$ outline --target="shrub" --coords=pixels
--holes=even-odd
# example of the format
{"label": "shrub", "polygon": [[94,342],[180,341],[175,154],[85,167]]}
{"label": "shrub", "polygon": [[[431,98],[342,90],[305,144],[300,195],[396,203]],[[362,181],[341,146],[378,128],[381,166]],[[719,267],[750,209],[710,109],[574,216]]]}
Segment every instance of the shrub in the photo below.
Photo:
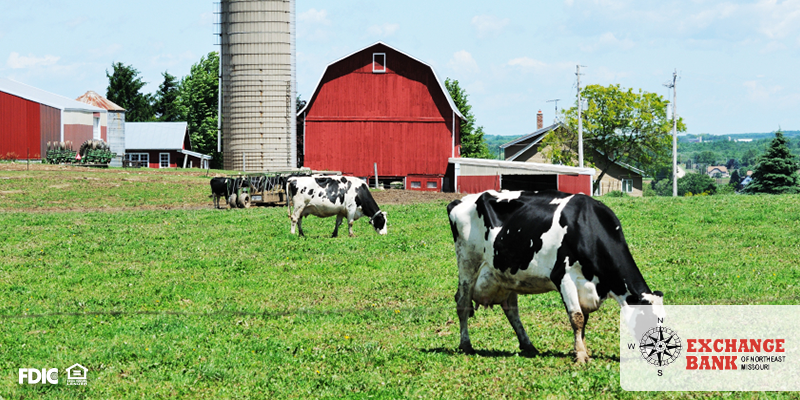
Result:
{"label": "shrub", "polygon": [[708,195],[712,195],[716,193],[717,187],[715,180],[705,174],[694,173],[690,173],[678,179],[678,195],[683,196],[689,193],[698,194],[707,193]]}
{"label": "shrub", "polygon": [[629,197],[629,195],[621,191],[617,190],[613,191],[611,191],[605,194],[604,196],[613,197]]}

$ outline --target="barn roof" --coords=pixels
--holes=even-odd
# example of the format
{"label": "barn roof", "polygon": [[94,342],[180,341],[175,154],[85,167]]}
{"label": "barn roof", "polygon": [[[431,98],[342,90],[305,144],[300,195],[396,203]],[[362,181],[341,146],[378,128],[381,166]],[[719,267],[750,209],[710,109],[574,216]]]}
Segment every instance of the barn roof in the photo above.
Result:
{"label": "barn roof", "polygon": [[187,122],[125,122],[125,149],[148,150],[178,150],[182,149],[188,126]]}
{"label": "barn roof", "polygon": [[[432,66],[418,59],[413,56],[381,41],[379,41],[349,54],[334,61],[327,65],[321,76],[310,97],[309,100],[313,99],[314,95],[318,92],[323,81],[325,75],[329,68],[335,64],[352,56],[375,46],[382,45],[391,49],[429,68],[433,74],[451,109],[457,116],[463,120],[465,118],[461,112],[459,111],[444,84],[439,78]],[[311,103],[310,101],[296,114],[303,114]]]}
{"label": "barn roof", "polygon": [[102,108],[106,110],[113,111],[125,111],[125,109],[109,100],[101,95],[91,90],[89,90],[83,95],[77,98],[76,100],[83,103],[89,104],[96,107]]}
{"label": "barn roof", "polygon": [[0,91],[28,100],[62,110],[67,111],[90,112],[106,112],[106,110],[59,95],[42,90],[10,79],[0,78]]}

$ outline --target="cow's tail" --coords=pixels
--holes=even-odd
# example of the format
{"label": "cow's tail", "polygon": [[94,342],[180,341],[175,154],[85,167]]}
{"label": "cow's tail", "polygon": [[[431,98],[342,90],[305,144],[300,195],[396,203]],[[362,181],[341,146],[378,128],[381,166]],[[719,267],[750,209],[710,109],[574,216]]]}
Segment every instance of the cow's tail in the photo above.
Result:
{"label": "cow's tail", "polygon": [[291,185],[291,178],[290,178],[286,180],[286,184],[285,191],[287,198],[286,203],[287,201],[287,215],[290,219],[291,217],[292,205],[293,205],[292,201],[295,193],[291,193],[291,189],[290,191]]}
{"label": "cow's tail", "polygon": [[450,224],[451,230],[453,236],[454,242],[458,240],[458,229],[452,218],[452,213],[454,208],[461,204],[463,202],[460,200],[455,200],[447,205],[448,219]]}

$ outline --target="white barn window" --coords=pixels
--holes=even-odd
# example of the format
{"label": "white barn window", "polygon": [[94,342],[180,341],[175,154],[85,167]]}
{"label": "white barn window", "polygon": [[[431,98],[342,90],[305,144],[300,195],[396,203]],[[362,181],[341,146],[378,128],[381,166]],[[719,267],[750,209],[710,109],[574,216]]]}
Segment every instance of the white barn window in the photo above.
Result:
{"label": "white barn window", "polygon": [[373,73],[386,73],[386,53],[373,53]]}
{"label": "white barn window", "polygon": [[631,179],[622,179],[622,192],[629,193],[633,192],[632,191],[633,185],[633,180]]}
{"label": "white barn window", "polygon": [[168,153],[161,153],[159,154],[160,160],[160,168],[169,168],[170,166],[170,154]]}

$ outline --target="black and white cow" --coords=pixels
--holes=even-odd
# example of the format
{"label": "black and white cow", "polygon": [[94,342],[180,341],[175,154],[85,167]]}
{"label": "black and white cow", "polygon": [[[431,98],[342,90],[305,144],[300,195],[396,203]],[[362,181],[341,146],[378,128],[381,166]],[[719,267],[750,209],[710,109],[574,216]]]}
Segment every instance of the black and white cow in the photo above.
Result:
{"label": "black and white cow", "polygon": [[215,208],[219,209],[219,199],[223,198],[226,203],[230,194],[230,178],[215,177],[210,180],[210,184],[212,193],[213,201]]}
{"label": "black and white cow", "polygon": [[555,191],[534,192],[514,191],[487,191],[454,201],[447,206],[458,261],[459,283],[455,297],[461,330],[460,349],[466,353],[474,353],[468,331],[468,320],[478,306],[501,305],[518,338],[522,351],[538,352],[529,339],[520,320],[518,309],[518,294],[538,294],[556,290],[560,292],[574,332],[574,348],[578,363],[589,361],[585,340],[585,329],[589,314],[598,309],[606,298],[614,298],[626,312],[630,305],[662,305],[663,294],[648,287],[630,252],[617,217],[607,206],[585,195],[572,195]]}
{"label": "black and white cow", "polygon": [[292,177],[287,180],[287,191],[288,195],[287,204],[291,221],[291,233],[295,234],[295,225],[299,230],[299,235],[303,237],[302,220],[306,215],[313,215],[323,218],[333,216],[337,216],[333,237],[338,236],[338,230],[344,218],[348,220],[350,236],[354,236],[353,231],[353,222],[364,215],[370,217],[370,223],[379,234],[383,235],[387,234],[387,214],[381,210],[371,195],[366,182],[359,178],[335,176],[313,176],[309,177]]}

